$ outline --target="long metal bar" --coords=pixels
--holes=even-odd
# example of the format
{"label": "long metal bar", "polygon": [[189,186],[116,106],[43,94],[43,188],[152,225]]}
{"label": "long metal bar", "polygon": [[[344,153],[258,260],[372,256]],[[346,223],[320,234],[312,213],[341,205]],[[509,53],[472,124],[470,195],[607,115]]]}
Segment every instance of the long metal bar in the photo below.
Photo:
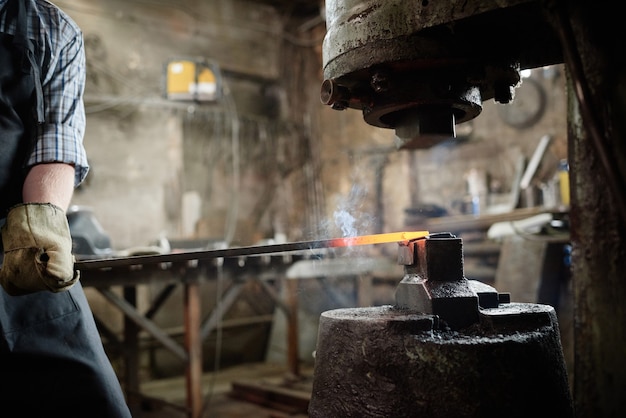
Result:
{"label": "long metal bar", "polygon": [[429,231],[411,231],[342,238],[293,242],[287,243],[215,249],[163,254],[130,256],[77,261],[74,266],[77,270],[110,268],[114,267],[138,265],[152,263],[161,263],[180,262],[205,259],[221,258],[267,254],[321,249],[375,244],[404,241],[423,238],[429,235]]}

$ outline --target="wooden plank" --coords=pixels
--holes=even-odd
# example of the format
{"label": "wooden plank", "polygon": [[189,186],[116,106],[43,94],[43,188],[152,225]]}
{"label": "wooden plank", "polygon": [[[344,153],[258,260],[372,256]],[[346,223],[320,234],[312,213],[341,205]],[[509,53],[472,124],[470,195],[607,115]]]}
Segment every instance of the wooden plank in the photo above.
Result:
{"label": "wooden plank", "polygon": [[425,226],[431,233],[440,232],[447,232],[458,233],[466,231],[478,230],[485,231],[496,222],[511,221],[519,220],[549,211],[545,208],[537,207],[524,208],[516,209],[506,213],[498,214],[488,214],[479,216],[469,215],[462,215],[433,218],[428,219]]}
{"label": "wooden plank", "polygon": [[261,382],[245,381],[234,381],[232,384],[232,390],[229,395],[232,397],[272,408],[281,411],[291,413],[306,412],[310,401],[310,392],[306,392]]}
{"label": "wooden plank", "polygon": [[289,308],[287,319],[287,357],[288,369],[294,376],[298,376],[300,374],[298,352],[299,354],[299,340],[298,317],[298,281],[293,279],[288,279],[285,281],[286,291],[286,304]]}
{"label": "wooden plank", "polygon": [[[140,398],[133,396],[139,389],[139,351],[138,336],[140,328],[132,319],[125,315],[124,318],[124,360],[126,371],[124,378],[128,406],[132,414],[135,415],[141,410]],[[124,302],[129,306],[125,309],[133,309],[136,305],[136,288],[132,286],[123,287]],[[114,294],[109,291],[109,297]],[[103,296],[108,296],[104,292]]]}
{"label": "wooden plank", "polygon": [[189,358],[186,369],[187,405],[190,418],[200,418],[203,410],[202,402],[203,403],[201,386],[202,368],[202,340],[200,334],[200,308],[199,285],[198,280],[187,280],[185,284],[185,296],[184,300],[185,310],[185,346]]}
{"label": "wooden plank", "polygon": [[103,296],[124,313],[126,319],[133,322],[149,333],[173,353],[175,354],[184,361],[188,361],[188,355],[184,348],[182,347],[165,333],[153,322],[145,318],[136,311],[134,306],[118,296],[109,289],[98,288],[98,290]]}
{"label": "wooden plank", "polygon": [[223,316],[237,299],[243,289],[244,283],[235,283],[222,295],[220,295],[220,301],[214,309],[209,317],[202,326],[200,333],[201,340],[205,340],[210,335],[212,331],[218,327],[223,317]]}

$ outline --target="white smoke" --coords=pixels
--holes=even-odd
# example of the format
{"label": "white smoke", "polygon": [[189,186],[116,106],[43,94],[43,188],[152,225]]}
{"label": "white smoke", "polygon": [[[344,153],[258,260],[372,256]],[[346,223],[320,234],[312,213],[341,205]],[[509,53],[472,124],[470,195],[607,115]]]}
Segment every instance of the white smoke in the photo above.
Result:
{"label": "white smoke", "polygon": [[336,226],[340,229],[342,233],[341,237],[352,237],[358,235],[356,225],[356,219],[350,213],[345,210],[338,210],[333,213],[334,222]]}
{"label": "white smoke", "polygon": [[334,237],[351,237],[373,233],[370,231],[374,218],[370,211],[364,209],[368,195],[367,187],[361,184],[354,183],[351,188],[348,196],[340,196],[337,200],[336,210],[333,213],[333,218],[334,224],[331,232]]}

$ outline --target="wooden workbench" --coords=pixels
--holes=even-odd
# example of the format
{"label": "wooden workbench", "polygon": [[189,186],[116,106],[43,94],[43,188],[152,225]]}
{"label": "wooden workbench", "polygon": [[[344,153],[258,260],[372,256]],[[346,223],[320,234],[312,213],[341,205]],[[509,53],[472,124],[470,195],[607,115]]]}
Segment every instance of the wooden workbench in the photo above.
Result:
{"label": "wooden workbench", "polygon": [[[185,367],[188,417],[201,417],[202,407],[201,376],[202,372],[202,343],[219,324],[225,312],[233,305],[247,280],[258,280],[272,297],[278,298],[268,283],[282,278],[293,260],[282,256],[237,258],[210,260],[138,265],[100,269],[89,269],[81,271],[81,282],[84,287],[94,288],[113,306],[124,314],[122,338],[108,328],[106,319],[95,318],[101,333],[118,347],[124,359],[125,370],[123,384],[133,416],[140,417],[141,406],[139,358],[140,350],[139,338],[140,332],[145,332],[184,363]],[[184,344],[179,343],[154,321],[154,317],[177,287],[183,288]],[[200,283],[206,280],[216,280],[219,274],[233,282],[220,297],[220,302],[203,322],[201,314]],[[140,312],[137,306],[137,290],[139,285],[163,284],[162,291],[153,298],[148,309]],[[121,286],[121,296],[112,289]],[[277,306],[286,307],[282,303]]]}
{"label": "wooden workbench", "polygon": [[[81,281],[84,287],[93,288],[103,295],[107,302],[123,313],[123,334],[121,340],[116,333],[107,328],[106,321],[96,316],[100,332],[117,346],[124,359],[125,371],[123,381],[123,386],[134,417],[141,417],[141,404],[145,400],[140,391],[140,350],[139,337],[141,332],[147,333],[156,341],[177,357],[185,364],[186,412],[189,418],[201,418],[203,410],[202,375],[202,344],[210,334],[218,326],[224,314],[236,301],[245,283],[251,280],[257,281],[285,315],[287,322],[287,367],[291,375],[297,376],[300,372],[298,354],[298,281],[302,279],[322,278],[328,275],[358,277],[361,288],[359,303],[368,304],[367,276],[392,276],[401,279],[402,268],[387,258],[350,258],[328,259],[318,256],[295,254],[270,255],[137,265],[99,269],[89,269],[81,271]],[[184,345],[179,343],[154,321],[154,317],[177,287],[182,287],[184,319]],[[201,319],[202,304],[200,286],[203,281],[216,280],[221,275],[233,283],[220,297],[220,301],[205,320]],[[140,311],[137,306],[137,286],[156,283],[163,285],[162,290],[151,300],[149,309]],[[271,283],[282,282],[286,291],[281,295]],[[121,295],[113,290],[114,286],[122,289]]]}

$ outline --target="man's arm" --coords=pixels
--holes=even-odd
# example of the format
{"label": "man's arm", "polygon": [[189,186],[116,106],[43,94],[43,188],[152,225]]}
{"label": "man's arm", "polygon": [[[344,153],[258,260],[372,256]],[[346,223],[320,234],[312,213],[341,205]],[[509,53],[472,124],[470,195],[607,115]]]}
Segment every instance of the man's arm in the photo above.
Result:
{"label": "man's arm", "polygon": [[[26,164],[27,167],[32,167],[45,163],[64,163],[73,166],[75,170],[74,186],[78,186],[84,180],[89,168],[83,141],[86,123],[83,99],[86,77],[86,63],[82,33],[79,27],[66,14],[55,12],[40,14],[41,26],[50,29],[50,35],[40,40],[41,45],[50,44],[50,61],[47,67],[42,68],[43,77],[42,84],[45,113],[45,123],[38,126],[35,147]],[[41,8],[42,12],[57,9],[52,7]]]}
{"label": "man's arm", "polygon": [[24,203],[51,203],[65,210],[68,208],[73,194],[75,175],[75,170],[72,165],[63,163],[48,163],[33,166],[26,177],[23,187],[23,197]]}
{"label": "man's arm", "polygon": [[0,285],[11,295],[20,295],[45,290],[57,292],[69,289],[80,277],[79,272],[74,270],[74,258],[72,254],[72,240],[65,211],[69,205],[74,189],[75,174],[73,165],[62,163],[46,163],[33,166],[27,175],[23,188],[23,197],[24,203],[13,207],[7,215],[5,224],[2,228],[2,239],[4,246],[4,262],[0,271]]}
{"label": "man's arm", "polygon": [[83,38],[79,27],[68,17],[49,8],[41,8],[38,17],[49,33],[42,35],[41,48],[50,47],[48,67],[40,69],[44,77],[42,84],[45,114],[45,123],[37,126],[36,145],[26,164],[30,169],[22,188],[23,203],[10,208],[1,232],[4,249],[4,259],[0,273],[0,284],[11,296],[46,290],[57,292],[69,289],[79,278],[79,272],[74,270],[71,233],[66,215],[75,187],[85,178],[88,168],[83,142],[85,115],[82,97],[85,83],[85,59]]}

